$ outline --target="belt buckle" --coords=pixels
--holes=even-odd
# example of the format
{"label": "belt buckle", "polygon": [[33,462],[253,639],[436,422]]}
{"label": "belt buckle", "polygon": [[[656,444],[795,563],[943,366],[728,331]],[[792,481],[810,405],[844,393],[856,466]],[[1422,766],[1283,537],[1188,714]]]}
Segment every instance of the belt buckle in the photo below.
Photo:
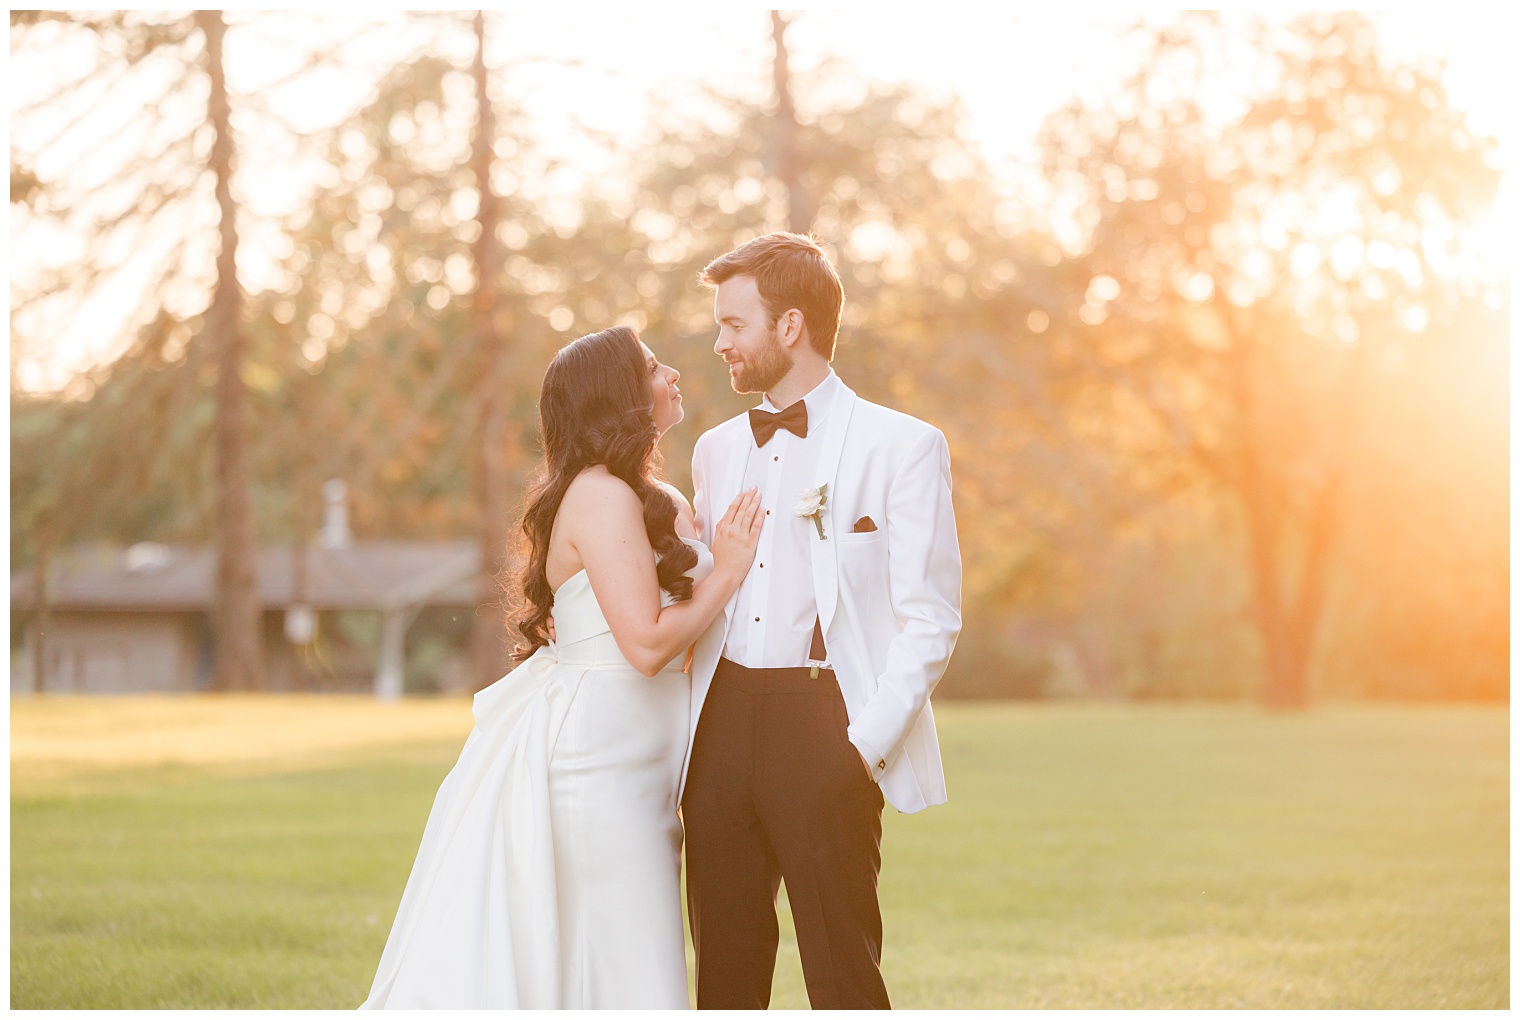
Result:
{"label": "belt buckle", "polygon": [[819,678],[819,673],[821,668],[831,668],[826,660],[817,660],[809,658],[806,663],[810,673],[810,678],[815,680]]}

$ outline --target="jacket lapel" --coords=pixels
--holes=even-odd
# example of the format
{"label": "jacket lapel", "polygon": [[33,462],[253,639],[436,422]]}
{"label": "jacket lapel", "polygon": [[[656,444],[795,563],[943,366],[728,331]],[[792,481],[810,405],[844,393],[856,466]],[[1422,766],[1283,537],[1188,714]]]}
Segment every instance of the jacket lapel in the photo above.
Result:
{"label": "jacket lapel", "polygon": [[837,499],[836,482],[842,451],[850,417],[857,399],[856,394],[841,383],[840,391],[828,416],[827,429],[819,455],[814,486],[828,485],[827,501],[821,515],[826,536],[824,540],[813,539],[811,561],[816,600],[822,627],[826,634],[837,606],[838,582],[836,544],[837,523],[833,510]]}
{"label": "jacket lapel", "polygon": [[[723,468],[722,486],[716,488],[710,505],[713,533],[715,538],[717,524],[741,490],[750,458],[754,450],[753,434],[746,424],[744,428],[735,430]],[[729,619],[724,631],[732,623],[734,607],[738,597],[737,589],[724,609]]]}
{"label": "jacket lapel", "polygon": [[735,430],[721,468],[721,484],[715,486],[710,508],[715,536],[717,522],[722,519],[728,508],[741,489],[751,454],[754,448],[753,436],[747,427],[742,430]]}

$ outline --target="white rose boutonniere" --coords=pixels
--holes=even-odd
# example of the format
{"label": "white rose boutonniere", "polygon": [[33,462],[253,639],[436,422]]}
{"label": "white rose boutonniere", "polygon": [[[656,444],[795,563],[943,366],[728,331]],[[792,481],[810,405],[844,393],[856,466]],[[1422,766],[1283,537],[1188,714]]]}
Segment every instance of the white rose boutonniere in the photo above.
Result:
{"label": "white rose boutonniere", "polygon": [[804,490],[800,495],[794,507],[794,514],[798,517],[811,519],[815,524],[820,539],[826,539],[821,518],[821,512],[827,505],[827,484],[821,486]]}

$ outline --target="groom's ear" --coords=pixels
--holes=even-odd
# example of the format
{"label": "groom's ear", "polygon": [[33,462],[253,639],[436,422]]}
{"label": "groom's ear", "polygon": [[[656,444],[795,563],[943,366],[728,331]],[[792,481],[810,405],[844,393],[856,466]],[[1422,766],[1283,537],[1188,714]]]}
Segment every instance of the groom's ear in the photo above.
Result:
{"label": "groom's ear", "polygon": [[790,348],[800,345],[806,345],[808,338],[805,319],[800,309],[792,308],[782,313],[778,318],[776,328],[776,334],[779,342],[785,347]]}

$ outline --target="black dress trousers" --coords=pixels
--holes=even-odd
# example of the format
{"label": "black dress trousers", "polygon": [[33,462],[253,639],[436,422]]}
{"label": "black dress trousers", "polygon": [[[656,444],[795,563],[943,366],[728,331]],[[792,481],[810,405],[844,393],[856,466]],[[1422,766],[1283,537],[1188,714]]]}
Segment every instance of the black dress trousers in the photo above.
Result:
{"label": "black dress trousers", "polygon": [[702,709],[682,803],[686,849],[688,910],[695,948],[697,1008],[767,1008],[779,936],[776,901],[780,881],[786,881],[810,1003],[813,1008],[891,1008],[880,971],[882,924],[877,897],[883,796],[847,736],[847,714],[833,671],[824,669],[813,679],[807,669],[752,669],[721,659]]}

